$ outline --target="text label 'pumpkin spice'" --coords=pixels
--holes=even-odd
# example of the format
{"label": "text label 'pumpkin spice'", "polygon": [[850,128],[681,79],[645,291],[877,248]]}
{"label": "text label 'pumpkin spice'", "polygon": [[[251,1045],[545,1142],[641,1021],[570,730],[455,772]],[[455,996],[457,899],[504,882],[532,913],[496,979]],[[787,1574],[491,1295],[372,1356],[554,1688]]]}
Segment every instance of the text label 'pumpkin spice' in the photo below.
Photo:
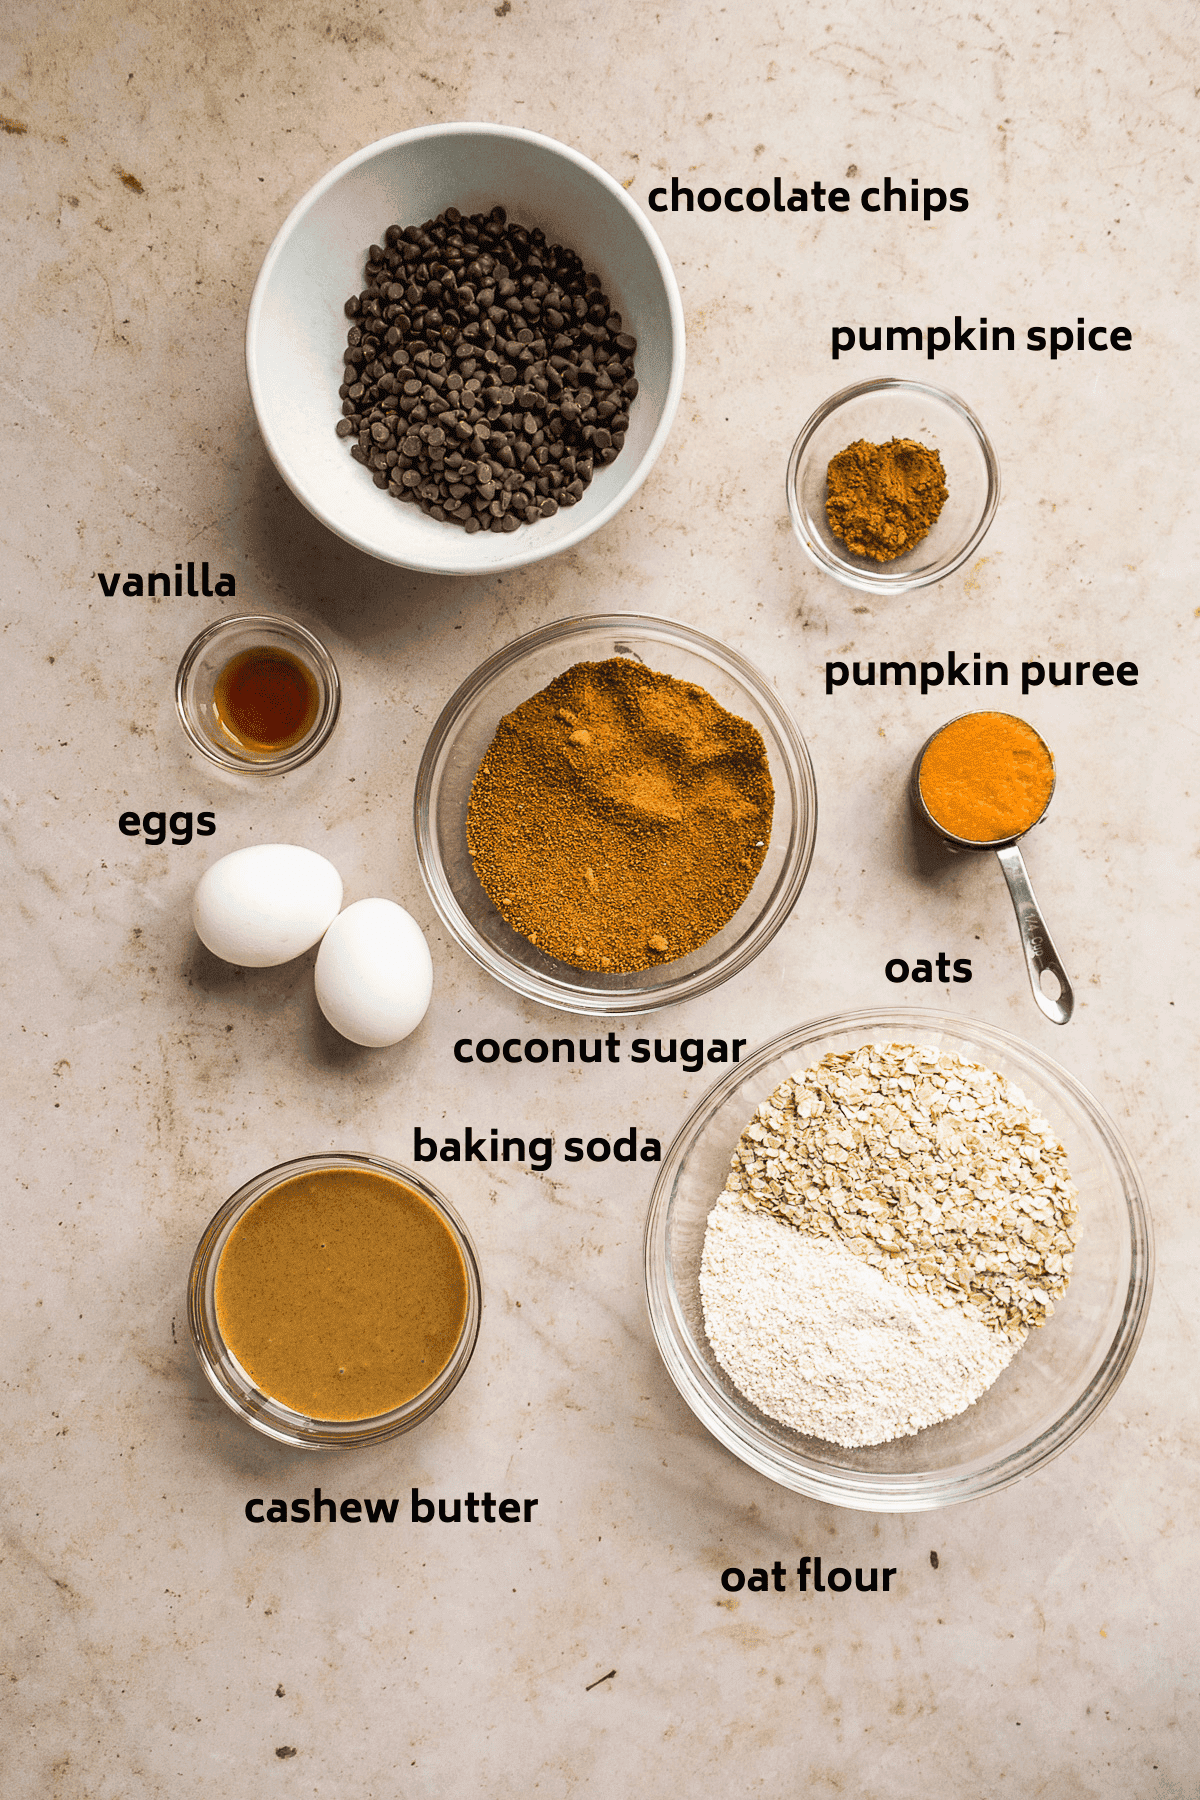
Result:
{"label": "text label 'pumpkin spice'", "polygon": [[608,972],[636,971],[685,956],[720,931],[745,900],[766,857],[775,798],[763,739],[751,723],[725,710],[702,688],[621,657],[575,665],[503,719],[473,781],[467,812],[467,844],[480,882],[507,922],[545,953],[580,968]]}

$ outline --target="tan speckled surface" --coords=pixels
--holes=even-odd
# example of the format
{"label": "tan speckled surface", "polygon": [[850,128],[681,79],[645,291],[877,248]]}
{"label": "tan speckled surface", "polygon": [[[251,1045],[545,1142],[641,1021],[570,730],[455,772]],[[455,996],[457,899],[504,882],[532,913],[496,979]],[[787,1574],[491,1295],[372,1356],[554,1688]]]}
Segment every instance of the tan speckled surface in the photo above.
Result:
{"label": "tan speckled surface", "polygon": [[[0,1760],[5,1800],[191,1800],[259,1794],[388,1800],[644,1795],[1191,1800],[1200,1782],[1194,1667],[1195,1351],[1195,806],[1195,201],[1194,18],[1180,7],[874,5],[593,7],[567,0],[184,6],[19,3],[4,30],[0,150],[8,234],[4,315],[5,1008],[11,1146],[0,1233],[3,1429]],[[1158,1228],[1159,1286],[1142,1349],[1113,1405],[1056,1464],[988,1501],[913,1519],[836,1512],[768,1485],[709,1439],[665,1375],[646,1323],[639,1258],[650,1171],[471,1169],[447,1186],[479,1244],[486,1292],[480,1350],[453,1399],[417,1433],[377,1452],[317,1461],[254,1437],[210,1393],[189,1348],[182,1300],[193,1244],[216,1205],[257,1170],[303,1151],[357,1147],[410,1161],[413,1127],[674,1133],[704,1085],[674,1069],[484,1070],[455,1065],[456,1038],[581,1028],[518,1003],[444,939],[420,885],[408,822],[412,780],[431,719],[481,657],[540,622],[617,606],[673,615],[724,638],[769,672],[809,741],[822,802],[816,861],[793,917],[761,960],[720,992],[649,1024],[650,1034],[767,1037],[816,1013],[897,1000],[886,958],[969,954],[976,979],[928,998],[1010,1028],[1064,1061],[1108,1106],[1141,1165]],[[244,382],[241,333],[258,263],[291,204],[336,160],[396,128],[472,116],[527,125],[568,141],[606,166],[641,205],[663,180],[924,181],[969,187],[970,211],[929,224],[906,217],[667,215],[658,223],[682,286],[690,341],[684,399],[666,453],[632,506],[576,552],[481,584],[420,577],[367,561],[318,527],[281,486],[259,441]],[[918,371],[916,355],[829,357],[832,324],[952,321],[956,312],[1016,325],[1099,320],[1133,329],[1130,354],[941,356],[932,372],[985,418],[1005,474],[1001,511],[974,567],[900,602],[868,603],[813,571],[790,533],[781,486],[793,435],[827,393],[871,373]],[[1081,999],[1065,1032],[1035,1012],[996,865],[937,861],[916,844],[903,801],[912,755],[952,708],[949,695],[822,690],[825,659],[946,655],[1135,660],[1139,687],[1011,695],[1056,751],[1060,786],[1028,863]],[[213,853],[271,839],[309,844],[338,863],[349,901],[380,893],[412,906],[435,954],[434,1007],[409,1043],[373,1053],[340,1042],[315,1011],[310,963],[242,974],[215,962],[190,934],[188,895]],[[96,570],[170,568],[189,557],[235,574],[238,607],[288,611],[329,642],[346,687],[342,724],[318,762],[270,787],[223,780],[190,756],[172,710],[173,669],[215,602],[102,598]],[[246,1499],[312,1490],[538,1496],[531,1526],[393,1526],[251,1527]],[[720,1570],[809,1554],[901,1571],[889,1596],[722,1595]],[[119,835],[121,811],[214,808],[216,838],[157,850]]]}

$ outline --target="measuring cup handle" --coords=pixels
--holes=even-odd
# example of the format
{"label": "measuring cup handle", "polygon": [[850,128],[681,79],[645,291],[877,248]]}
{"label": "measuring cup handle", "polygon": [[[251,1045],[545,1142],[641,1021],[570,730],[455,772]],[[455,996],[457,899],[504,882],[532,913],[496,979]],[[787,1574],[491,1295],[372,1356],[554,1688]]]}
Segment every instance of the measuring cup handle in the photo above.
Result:
{"label": "measuring cup handle", "polygon": [[[1074,1005],[1073,990],[1041,913],[1018,845],[1014,843],[998,849],[996,853],[1004,872],[1017,921],[1035,1001],[1044,1014],[1056,1024],[1066,1024],[1072,1016]],[[1039,976],[1046,970],[1052,972],[1059,984],[1059,995],[1051,1000],[1042,989]]]}

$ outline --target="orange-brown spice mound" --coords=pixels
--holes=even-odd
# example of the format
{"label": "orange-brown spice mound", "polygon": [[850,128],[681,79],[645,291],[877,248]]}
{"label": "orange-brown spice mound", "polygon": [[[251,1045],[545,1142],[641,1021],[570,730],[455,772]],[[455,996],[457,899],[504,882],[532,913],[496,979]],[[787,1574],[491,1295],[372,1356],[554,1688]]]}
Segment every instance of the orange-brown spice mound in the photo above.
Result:
{"label": "orange-brown spice mound", "polygon": [[926,536],[936,522],[949,494],[939,453],[914,440],[894,438],[882,445],[859,439],[834,456],[828,465],[826,512],[830,528],[853,552],[879,562],[891,561],[910,550]]}
{"label": "orange-brown spice mound", "polygon": [[626,657],[576,665],[503,718],[473,781],[467,812],[467,844],[480,882],[507,922],[545,953],[581,968],[608,972],[635,971],[685,956],[720,930],[747,897],[767,853],[774,799],[765,746],[755,726],[722,708],[703,688],[650,669]]}

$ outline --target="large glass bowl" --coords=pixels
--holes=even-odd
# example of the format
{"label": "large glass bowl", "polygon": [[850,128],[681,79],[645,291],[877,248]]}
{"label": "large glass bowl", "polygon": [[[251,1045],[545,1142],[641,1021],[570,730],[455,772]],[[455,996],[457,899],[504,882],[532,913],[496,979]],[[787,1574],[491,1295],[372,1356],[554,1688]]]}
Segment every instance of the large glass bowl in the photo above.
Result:
{"label": "large glass bowl", "polygon": [[[308,1449],[357,1448],[385,1441],[408,1431],[431,1415],[446,1399],[462,1377],[473,1355],[480,1323],[482,1298],[477,1256],[465,1225],[448,1201],[419,1174],[382,1158],[357,1153],[326,1153],[299,1158],[267,1170],[246,1183],[216,1213],[203,1234],[194,1257],[188,1284],[188,1322],[193,1345],[203,1372],[221,1399],[244,1421],[268,1437],[293,1447]],[[293,1177],[318,1171],[348,1169],[379,1172],[411,1188],[431,1206],[453,1238],[463,1259],[467,1286],[467,1308],[459,1339],[447,1364],[425,1389],[403,1405],[370,1419],[330,1421],[307,1417],[262,1392],[244,1370],[223,1337],[216,1305],[216,1278],[221,1255],[235,1226],[261,1197]]]}
{"label": "large glass bowl", "polygon": [[[563,620],[526,635],[488,659],[454,694],[433,728],[418,771],[414,803],[414,824],[419,862],[432,902],[449,931],[482,968],[524,997],[567,1012],[596,1016],[642,1014],[707,992],[746,967],[786,920],[806,878],[815,842],[817,789],[803,738],[765,679],[742,656],[685,625],[632,614],[609,614]],[[644,970],[611,974],[580,969],[547,955],[505,922],[479,882],[466,845],[466,812],[472,781],[503,717],[578,662],[630,656],[659,671],[705,688],[722,706],[754,724],[764,739],[776,796],[769,850],[751,892],[728,924],[688,956]]]}
{"label": "large glass bowl", "polygon": [[[823,403],[806,423],[793,448],[787,472],[787,501],[795,535],[818,567],[843,584],[878,594],[897,594],[937,582],[961,566],[977,550],[994,517],[1001,489],[997,457],[980,421],[962,399],[928,382],[884,377],[842,390]],[[894,437],[914,440],[940,453],[949,495],[928,535],[901,556],[882,563],[854,552],[832,531],[826,512],[828,463],[835,455],[860,438],[881,445]]]}
{"label": "large glass bowl", "polygon": [[[1119,1386],[1139,1342],[1150,1300],[1153,1264],[1151,1221],[1135,1169],[1116,1129],[1090,1093],[1050,1058],[1001,1029],[933,1011],[913,1008],[851,1013],[810,1022],[773,1040],[710,1091],[684,1125],[668,1152],[650,1204],[645,1233],[645,1268],[651,1325],[668,1371],[696,1416],[727,1449],[776,1483],[828,1503],[875,1512],[925,1511],[993,1493],[1047,1463],[1091,1424]],[[892,1040],[933,1046],[992,1068],[1014,1081],[1062,1140],[1079,1194],[1079,1239],[1070,1286],[1045,1326],[1033,1331],[996,1383],[960,1416],[882,1446],[848,1450],[797,1432],[763,1415],[737,1391],[713,1355],[704,1329],[698,1280],[707,1217],[723,1187],[737,1140],[757,1107],[790,1074],[801,1072],[829,1053]]]}

